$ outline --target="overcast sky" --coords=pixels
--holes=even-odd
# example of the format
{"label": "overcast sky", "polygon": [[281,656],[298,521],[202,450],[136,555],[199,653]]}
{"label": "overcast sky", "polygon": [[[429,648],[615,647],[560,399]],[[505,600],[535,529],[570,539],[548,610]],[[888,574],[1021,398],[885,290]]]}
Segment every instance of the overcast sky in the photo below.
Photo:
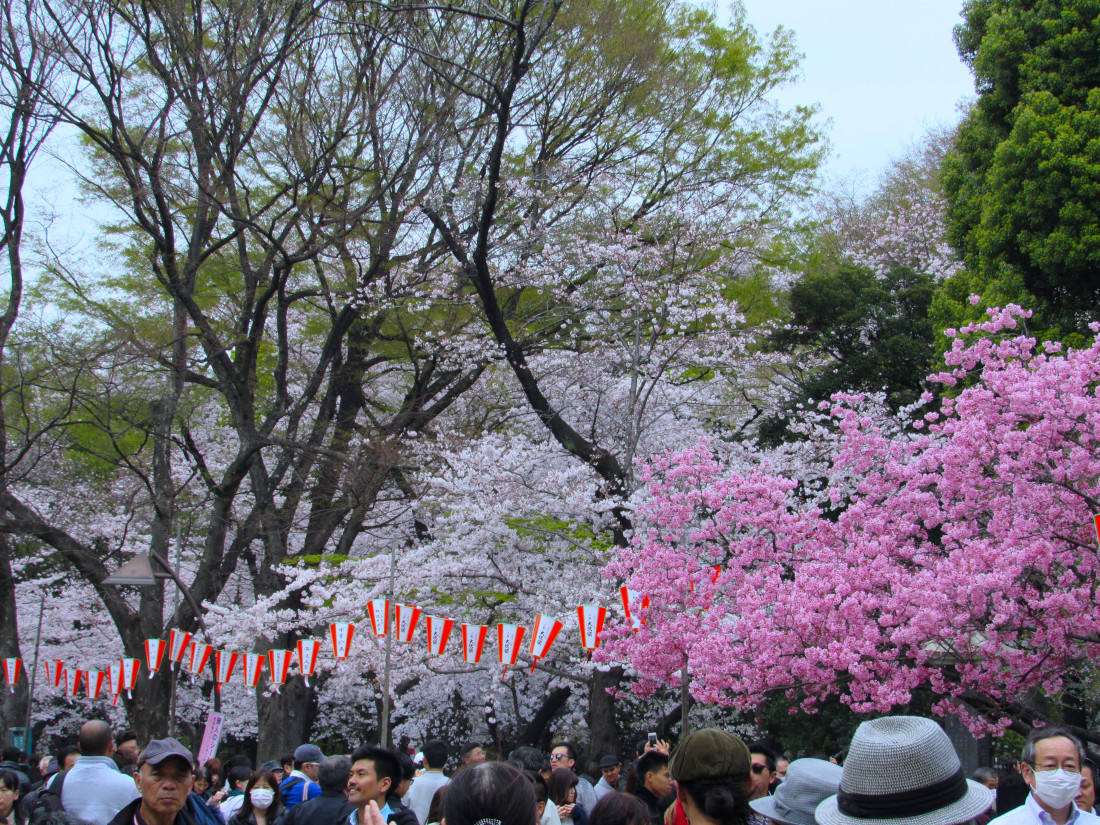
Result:
{"label": "overcast sky", "polygon": [[744,0],[748,20],[762,35],[781,25],[794,31],[798,48],[804,55],[802,82],[781,94],[781,103],[819,103],[822,116],[833,120],[828,132],[834,153],[825,170],[831,175],[845,176],[862,171],[873,177],[931,127],[952,125],[960,119],[959,104],[974,96],[972,77],[958,57],[952,39],[952,28],[960,19],[962,0],[924,0],[920,2],[873,0]]}

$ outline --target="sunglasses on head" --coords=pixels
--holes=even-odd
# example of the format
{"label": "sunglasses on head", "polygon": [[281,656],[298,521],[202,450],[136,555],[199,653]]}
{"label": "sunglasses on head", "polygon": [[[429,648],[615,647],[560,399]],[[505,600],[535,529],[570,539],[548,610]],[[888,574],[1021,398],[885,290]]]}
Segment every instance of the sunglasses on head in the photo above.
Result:
{"label": "sunglasses on head", "polygon": [[752,764],[752,772],[755,774],[762,774],[766,769],[766,765],[762,764]]}

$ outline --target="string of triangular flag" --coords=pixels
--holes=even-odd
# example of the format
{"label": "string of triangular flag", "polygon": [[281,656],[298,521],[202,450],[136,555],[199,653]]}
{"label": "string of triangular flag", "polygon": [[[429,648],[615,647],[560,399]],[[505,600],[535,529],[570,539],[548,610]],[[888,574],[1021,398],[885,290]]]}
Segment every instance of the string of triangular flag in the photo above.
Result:
{"label": "string of triangular flag", "polygon": [[[217,649],[185,632],[171,629],[168,639],[145,640],[145,661],[127,657],[101,671],[71,667],[61,660],[48,660],[45,664],[47,684],[54,692],[61,687],[69,702],[83,690],[89,699],[98,699],[105,687],[116,704],[123,690],[131,696],[142,664],[151,680],[166,661],[169,668],[186,669],[193,677],[201,674],[211,663],[218,691],[238,674],[250,694],[256,689],[264,668],[276,693],[286,684],[291,663],[296,660],[306,686],[314,675],[323,644],[317,639],[298,640],[295,650],[270,650],[265,653],[241,653]],[[367,604],[367,615],[374,638],[384,637],[391,628],[397,640],[411,644],[423,614],[428,653],[445,656],[456,622],[450,618],[424,614],[419,606],[374,599]],[[549,653],[565,623],[547,614],[537,614],[532,628],[504,622],[496,625],[497,661],[504,669],[516,665],[528,638],[526,649],[532,661],[531,672]],[[577,606],[580,643],[587,652],[597,649],[608,612],[603,606],[589,604]],[[490,626],[464,623],[459,625],[463,661],[469,664],[481,663]],[[350,622],[330,623],[331,652],[338,668],[349,658],[357,624]],[[636,631],[644,622],[636,614],[649,605],[649,599],[623,586],[620,591],[624,613]],[[4,658],[4,674],[11,692],[24,672],[20,658]]]}

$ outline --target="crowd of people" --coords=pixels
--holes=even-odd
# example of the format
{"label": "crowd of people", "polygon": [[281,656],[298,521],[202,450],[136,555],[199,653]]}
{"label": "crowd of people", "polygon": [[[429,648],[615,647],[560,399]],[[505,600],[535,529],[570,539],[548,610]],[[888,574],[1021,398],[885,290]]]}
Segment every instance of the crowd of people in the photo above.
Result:
{"label": "crowd of people", "polygon": [[140,747],[131,731],[114,736],[105,721],[88,721],[80,729],[76,746],[33,764],[16,749],[5,749],[0,767],[0,825],[435,825],[874,825],[1100,825],[1095,809],[1095,769],[1079,739],[1063,727],[1036,728],[1026,742],[1017,769],[1004,776],[983,768],[968,780],[948,736],[934,721],[920,717],[892,716],[861,723],[842,759],[782,759],[761,743],[746,743],[729,732],[710,728],[689,733],[674,749],[651,734],[626,765],[613,753],[599,759],[600,780],[582,774],[574,745],[561,741],[548,753],[523,746],[495,761],[478,742],[465,745],[452,760],[449,746],[440,739],[428,740],[417,754],[365,744],[349,755],[327,755],[310,743],[256,768],[244,754],[198,764],[190,750],[173,738],[153,740]]}

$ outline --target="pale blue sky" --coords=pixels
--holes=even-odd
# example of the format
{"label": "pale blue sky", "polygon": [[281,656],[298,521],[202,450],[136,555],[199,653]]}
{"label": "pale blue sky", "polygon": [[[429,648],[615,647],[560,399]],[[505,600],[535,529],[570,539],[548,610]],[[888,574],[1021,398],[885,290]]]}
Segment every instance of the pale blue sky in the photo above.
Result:
{"label": "pale blue sky", "polygon": [[747,19],[762,35],[781,25],[794,31],[798,47],[805,57],[802,63],[803,81],[780,94],[782,104],[819,103],[822,117],[833,119],[829,134],[834,153],[825,170],[831,176],[847,176],[861,172],[873,177],[931,127],[952,125],[960,119],[959,104],[974,96],[972,77],[958,57],[952,39],[952,28],[960,19],[962,0],[924,0],[915,3],[896,0],[835,0],[826,4],[815,0],[744,0]]}

